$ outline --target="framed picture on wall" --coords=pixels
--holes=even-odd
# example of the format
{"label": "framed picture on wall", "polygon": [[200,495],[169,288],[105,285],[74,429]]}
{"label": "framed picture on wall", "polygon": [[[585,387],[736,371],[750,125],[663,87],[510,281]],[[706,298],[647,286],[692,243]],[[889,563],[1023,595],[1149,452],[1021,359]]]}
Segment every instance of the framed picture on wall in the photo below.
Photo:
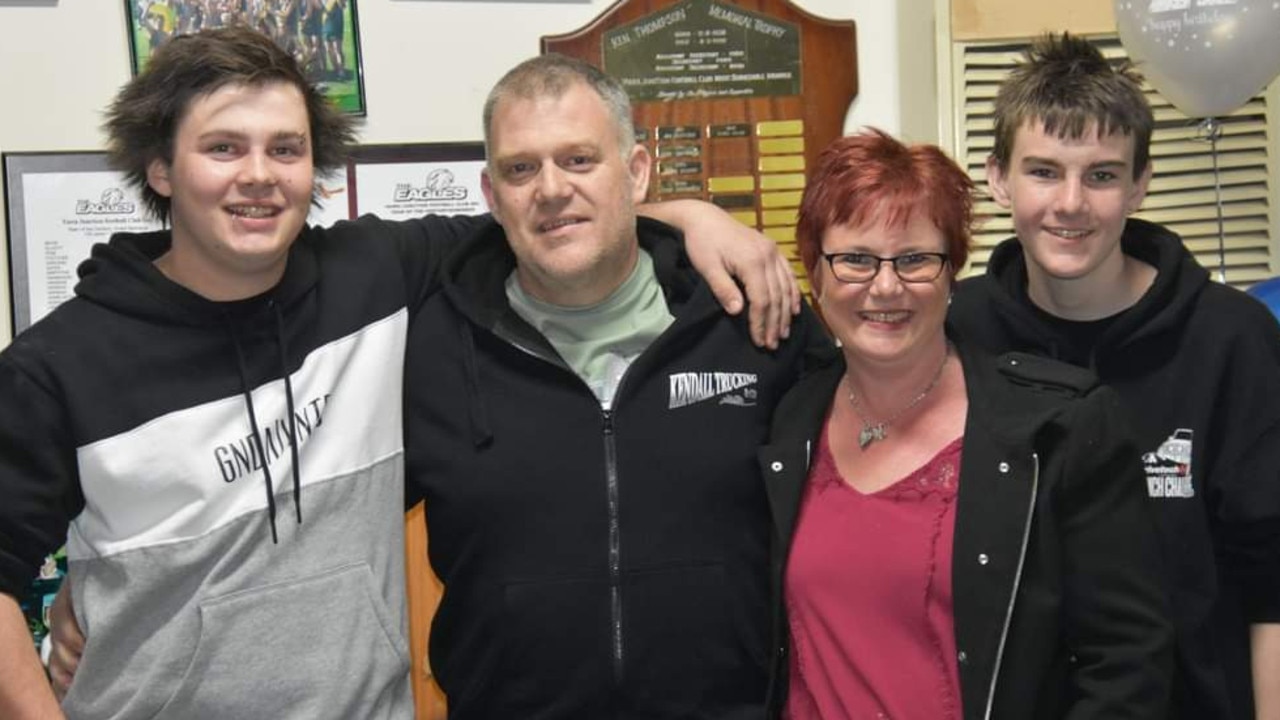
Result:
{"label": "framed picture on wall", "polygon": [[135,75],[143,68],[154,50],[177,35],[193,33],[203,29],[239,24],[248,25],[271,37],[298,60],[309,76],[343,112],[361,115],[366,114],[357,6],[357,0],[125,0],[128,21],[132,68]]}
{"label": "framed picture on wall", "polygon": [[107,241],[112,233],[122,231],[137,232],[160,228],[160,223],[147,215],[139,193],[125,182],[123,174],[110,168],[104,152],[21,152],[2,155],[5,191],[13,331],[16,335],[72,295],[77,278],[76,271],[95,243]]}
{"label": "framed picture on wall", "polygon": [[349,198],[351,217],[372,213],[388,220],[408,219],[425,215],[482,214],[489,211],[481,187],[480,175],[484,165],[484,146],[478,142],[456,143],[397,144],[360,146],[353,152],[348,174]]}

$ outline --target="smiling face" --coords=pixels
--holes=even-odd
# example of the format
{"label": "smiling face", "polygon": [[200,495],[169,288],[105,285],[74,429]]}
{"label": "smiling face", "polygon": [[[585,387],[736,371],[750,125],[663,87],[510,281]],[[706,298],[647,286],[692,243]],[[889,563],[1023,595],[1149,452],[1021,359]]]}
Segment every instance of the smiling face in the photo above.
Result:
{"label": "smiling face", "polygon": [[306,105],[299,88],[285,82],[260,86],[228,85],[191,101],[175,132],[172,163],[156,159],[148,165],[147,180],[152,189],[171,200],[172,248],[156,263],[171,279],[212,300],[241,299],[265,292],[277,283],[285,270],[288,250],[302,228],[309,210],[314,178]]}
{"label": "smiling face", "polygon": [[[883,366],[909,366],[937,355],[939,346],[946,342],[943,328],[952,279],[950,269],[946,266],[935,280],[922,283],[903,283],[889,263],[882,263],[873,280],[863,283],[843,283],[835,279],[827,260],[820,259],[811,278],[827,324],[840,342],[851,365],[865,363]],[[915,212],[903,227],[888,227],[879,222],[856,228],[844,224],[827,228],[822,240],[822,253],[864,253],[886,258],[914,253],[946,253],[947,245],[943,234],[923,215]]]}
{"label": "smiling face", "polygon": [[635,206],[645,198],[651,158],[642,146],[634,145],[625,151],[619,146],[619,127],[601,97],[583,82],[574,82],[561,96],[515,97],[501,99],[494,109],[489,136],[489,161],[481,183],[494,218],[501,223],[517,261],[517,278],[524,290],[542,301],[563,306],[586,306],[604,299],[623,283],[633,269],[637,254]]}
{"label": "smiling face", "polygon": [[1032,290],[1057,283],[1099,278],[1108,281],[1119,276],[1125,261],[1119,245],[1127,217],[1141,206],[1150,178],[1150,163],[1140,177],[1134,179],[1134,140],[1132,136],[1115,133],[1099,137],[1096,128],[1087,128],[1079,139],[1047,134],[1038,121],[1022,127],[1015,136],[1007,170],[1002,170],[993,158],[986,164],[991,194],[1000,205],[1012,211],[1015,231],[1027,258],[1028,279]]}

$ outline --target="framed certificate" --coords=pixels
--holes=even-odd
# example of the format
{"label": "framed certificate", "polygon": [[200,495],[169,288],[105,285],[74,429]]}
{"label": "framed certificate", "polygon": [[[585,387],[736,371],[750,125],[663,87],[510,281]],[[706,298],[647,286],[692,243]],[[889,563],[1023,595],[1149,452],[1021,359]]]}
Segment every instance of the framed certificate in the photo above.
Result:
{"label": "framed certificate", "polygon": [[484,166],[484,148],[482,142],[369,145],[358,147],[353,153],[348,176],[352,217],[373,213],[387,220],[404,219],[426,215],[482,214],[488,211],[481,187],[480,177]]}
{"label": "framed certificate", "polygon": [[5,153],[2,158],[7,209],[10,280],[14,334],[23,330],[73,294],[78,264],[88,257],[93,244],[106,241],[114,232],[141,232],[159,228],[161,224],[148,215],[137,191],[126,184],[123,174],[109,168],[104,152],[60,152],[56,153]]}

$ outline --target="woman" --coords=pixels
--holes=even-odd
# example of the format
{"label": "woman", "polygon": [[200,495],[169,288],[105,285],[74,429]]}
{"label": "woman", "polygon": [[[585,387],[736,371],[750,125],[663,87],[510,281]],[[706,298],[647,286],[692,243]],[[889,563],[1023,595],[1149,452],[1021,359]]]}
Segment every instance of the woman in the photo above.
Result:
{"label": "woman", "polygon": [[1144,479],[1112,395],[1084,371],[1026,355],[990,358],[943,332],[954,275],[968,258],[973,184],[936,146],[908,147],[877,131],[838,140],[822,154],[803,197],[797,231],[800,252],[821,312],[841,346],[838,358],[802,380],[782,401],[761,458],[780,548],[774,563],[778,627],[770,708],[792,720],[863,718],[1162,718],[1170,688],[1171,642],[1158,549],[1144,503]]}

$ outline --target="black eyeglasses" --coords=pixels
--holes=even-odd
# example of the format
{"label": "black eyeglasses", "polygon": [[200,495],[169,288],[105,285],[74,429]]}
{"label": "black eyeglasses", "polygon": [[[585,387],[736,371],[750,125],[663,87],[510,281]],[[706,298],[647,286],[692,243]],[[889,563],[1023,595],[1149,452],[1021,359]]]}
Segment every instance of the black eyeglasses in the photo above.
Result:
{"label": "black eyeglasses", "polygon": [[866,283],[874,279],[883,263],[891,263],[898,278],[905,283],[928,283],[938,278],[950,258],[944,253],[913,252],[893,257],[881,257],[865,253],[825,253],[821,255],[829,264],[833,274],[838,281],[846,283]]}

